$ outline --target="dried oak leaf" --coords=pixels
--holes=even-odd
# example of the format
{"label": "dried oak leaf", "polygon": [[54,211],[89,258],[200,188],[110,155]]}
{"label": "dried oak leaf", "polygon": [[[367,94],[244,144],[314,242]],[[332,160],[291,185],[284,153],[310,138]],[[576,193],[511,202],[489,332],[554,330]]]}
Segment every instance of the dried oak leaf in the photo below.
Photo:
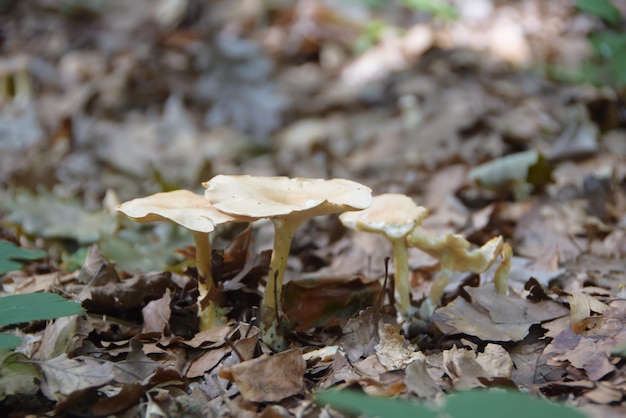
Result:
{"label": "dried oak leaf", "polygon": [[597,381],[613,371],[615,367],[611,359],[613,350],[621,343],[626,342],[626,329],[622,326],[626,320],[626,301],[618,300],[612,303],[588,330],[575,334],[570,327],[563,327],[560,333],[555,336],[553,341],[545,348],[544,354],[553,355],[547,364],[556,365],[570,364],[578,369],[584,370],[590,380]]}
{"label": "dried oak leaf", "polygon": [[141,307],[148,301],[161,298],[167,289],[174,290],[176,285],[171,279],[171,272],[159,272],[142,274],[121,281],[117,283],[108,283],[102,286],[89,287],[82,297],[85,308],[91,312],[122,312]]}
{"label": "dried oak leaf", "polygon": [[563,316],[568,313],[566,309],[551,301],[531,302],[512,295],[508,296],[496,294],[494,286],[482,286],[478,288],[464,287],[473,299],[472,304],[459,297],[447,306],[437,309],[433,316],[433,321],[441,331],[448,334],[461,333],[475,336],[484,341],[519,341],[525,338],[531,326],[552,319]]}
{"label": "dried oak leaf", "polygon": [[477,353],[471,350],[452,348],[454,349],[444,351],[443,356],[443,365],[448,375],[452,378],[453,386],[457,389],[466,389],[484,385],[479,378],[510,378],[513,367],[513,363],[509,354],[502,346],[495,344],[488,344],[482,353]]}
{"label": "dried oak leaf", "polygon": [[221,368],[219,376],[235,383],[239,389],[243,398],[251,402],[276,402],[299,393],[303,387],[303,378],[306,364],[299,349],[292,349],[271,356],[263,355],[255,359],[242,362],[233,366]]}
{"label": "dried oak leaf", "polygon": [[112,369],[111,376],[116,382],[121,383],[130,384],[138,382],[142,383],[150,378],[161,364],[149,358],[144,352],[143,345],[141,341],[134,339],[130,339],[130,351],[125,360],[112,363]]}

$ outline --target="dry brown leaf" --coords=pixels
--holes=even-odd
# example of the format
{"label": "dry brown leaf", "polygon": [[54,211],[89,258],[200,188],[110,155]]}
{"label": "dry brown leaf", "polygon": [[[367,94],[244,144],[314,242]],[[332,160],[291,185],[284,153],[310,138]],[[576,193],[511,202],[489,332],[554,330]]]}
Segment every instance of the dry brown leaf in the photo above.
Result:
{"label": "dry brown leaf", "polygon": [[141,274],[128,279],[122,280],[116,283],[111,282],[101,286],[90,286],[85,288],[85,292],[81,293],[81,299],[86,309],[93,312],[121,312],[141,307],[145,303],[151,300],[161,298],[167,289],[173,290],[176,286],[172,280],[170,272],[158,272],[152,273]]}
{"label": "dry brown leaf", "polygon": [[130,384],[138,382],[143,383],[153,376],[154,373],[161,364],[153,360],[146,355],[143,350],[143,343],[136,339],[131,339],[129,343],[130,350],[125,360],[112,363],[112,368],[111,377],[117,382]]}
{"label": "dry brown leaf", "polygon": [[378,314],[375,310],[375,307],[369,307],[364,310],[356,317],[349,320],[343,329],[343,335],[339,345],[349,361],[356,361],[362,357],[366,357],[374,353],[374,347],[378,342],[377,318],[379,318]]}
{"label": "dry brown leaf", "polygon": [[184,345],[194,348],[198,348],[200,347],[207,348],[211,347],[211,348],[223,345],[226,337],[232,332],[232,325],[225,324],[227,325],[221,325],[214,327],[209,330],[199,332],[191,339],[183,342]]}
{"label": "dry brown leaf", "polygon": [[600,404],[614,404],[618,403],[623,399],[624,393],[623,388],[617,387],[609,382],[600,381],[596,383],[596,387],[592,390],[585,393],[584,396],[588,399],[595,403]]}
{"label": "dry brown leaf", "polygon": [[378,281],[368,281],[355,275],[308,275],[306,279],[300,280],[292,280],[285,284],[283,291],[284,303],[284,309],[287,316],[294,325],[294,331],[305,331],[315,327],[326,326],[335,326],[339,325],[348,318],[356,314],[362,309],[372,305],[380,290],[380,285]]}
{"label": "dry brown leaf", "polygon": [[477,354],[476,360],[488,374],[489,378],[497,377],[502,378],[510,378],[511,376],[514,365],[510,356],[506,349],[500,345],[490,343],[485,346],[484,351]]}
{"label": "dry brown leaf", "polygon": [[[248,324],[240,323],[237,332],[240,334],[238,339],[233,343],[235,348],[237,351],[237,355],[240,356],[240,360],[249,360],[253,359],[260,336],[260,330],[255,326]],[[230,337],[232,340],[233,336]]]}
{"label": "dry brown leaf", "polygon": [[299,349],[292,349],[271,356],[263,355],[255,359],[245,361],[230,367],[225,367],[220,370],[219,376],[235,383],[239,389],[244,399],[251,402],[276,402],[299,393],[303,387],[303,378],[306,364]]}
{"label": "dry brown leaf", "polygon": [[[40,360],[47,360],[58,356],[64,353],[73,353],[75,349],[81,346],[84,338],[86,337],[85,326],[86,321],[78,316],[70,316],[57,319],[46,327],[42,336],[36,358]],[[80,327],[82,327],[81,332],[79,332]]]}
{"label": "dry brown leaf", "polygon": [[460,390],[468,389],[476,387],[482,387],[483,385],[478,379],[478,377],[485,377],[489,375],[476,360],[476,353],[473,351],[455,347],[443,352],[443,365],[446,372],[451,379],[454,388]]}
{"label": "dry brown leaf", "polygon": [[479,310],[470,303],[459,297],[451,303],[444,307],[437,309],[433,315],[432,320],[441,331],[446,334],[462,333],[475,336],[484,341],[519,341],[525,338],[533,322],[507,324],[503,323],[494,323],[488,314],[481,310]]}
{"label": "dry brown leaf", "polygon": [[185,375],[187,378],[193,378],[201,376],[212,369],[220,363],[224,357],[231,353],[232,349],[224,346],[208,350],[200,356],[192,361]]}
{"label": "dry brown leaf", "polygon": [[419,349],[414,345],[405,340],[404,336],[399,333],[402,325],[382,324],[379,329],[380,342],[374,348],[378,359],[382,365],[391,370],[396,369],[402,369],[414,361],[421,360],[425,360],[425,357]]}
{"label": "dry brown leaf", "polygon": [[590,380],[597,381],[616,369],[611,359],[611,351],[620,343],[626,341],[626,329],[622,326],[626,318],[626,302],[619,300],[611,303],[602,316],[598,317],[596,321],[590,325],[588,329],[576,334],[569,327],[565,327],[543,351],[552,357],[546,363],[557,366],[570,364],[580,370],[584,370]]}
{"label": "dry brown leaf", "polygon": [[169,323],[171,312],[170,304],[171,302],[171,293],[169,287],[160,299],[150,301],[142,310],[143,324],[142,333],[149,333],[151,332],[164,333]]}
{"label": "dry brown leaf", "polygon": [[41,385],[41,390],[50,400],[57,401],[61,400],[75,392],[92,387],[97,387],[105,385],[113,380],[114,363],[96,360],[91,358],[84,357],[69,359],[65,353],[55,358],[37,363],[44,374],[44,380]]}
{"label": "dry brown leaf", "polygon": [[514,294],[506,296],[496,293],[494,286],[482,286],[477,288],[467,287],[463,288],[472,298],[473,304],[481,307],[487,310],[494,323],[505,324],[517,324],[538,323],[568,315],[568,309],[551,300],[540,301],[536,303],[521,298]]}
{"label": "dry brown leaf", "polygon": [[603,313],[608,307],[608,306],[589,295],[579,291],[578,292],[574,292],[568,297],[571,313],[571,328],[576,333],[580,333],[586,329],[587,325],[594,320],[592,317],[592,312]]}
{"label": "dry brown leaf", "polygon": [[410,363],[406,368],[406,372],[404,382],[408,390],[420,398],[430,399],[435,397],[441,390],[428,372],[427,367],[427,361],[418,359]]}

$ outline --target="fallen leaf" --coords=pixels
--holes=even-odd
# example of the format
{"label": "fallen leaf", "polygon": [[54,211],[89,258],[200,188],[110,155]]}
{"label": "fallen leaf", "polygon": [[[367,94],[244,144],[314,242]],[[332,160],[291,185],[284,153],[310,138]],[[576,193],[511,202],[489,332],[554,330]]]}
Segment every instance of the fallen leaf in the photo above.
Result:
{"label": "fallen leaf", "polygon": [[444,369],[452,381],[452,384],[455,389],[464,390],[476,387],[482,387],[483,385],[478,379],[478,377],[486,377],[490,374],[476,361],[476,353],[471,350],[455,347],[443,352],[443,363]]}
{"label": "fallen leaf", "polygon": [[616,369],[611,359],[611,353],[618,345],[626,340],[626,329],[623,328],[623,324],[626,319],[626,305],[624,301],[619,300],[611,303],[605,311],[587,330],[583,330],[578,334],[574,334],[570,327],[565,327],[544,350],[544,354],[551,355],[548,364],[556,365],[569,364],[585,372],[590,380],[597,381]]}
{"label": "fallen leaf", "polygon": [[18,225],[28,234],[39,237],[73,239],[82,244],[97,242],[102,236],[112,235],[116,227],[115,217],[104,211],[87,211],[78,199],[61,199],[43,188],[39,188],[37,195],[25,190],[18,191],[14,197],[2,200],[0,206],[9,213],[4,219],[3,223],[7,224]]}
{"label": "fallen leaf", "polygon": [[592,312],[599,313],[603,313],[608,307],[608,306],[589,295],[579,291],[573,293],[568,297],[571,313],[571,328],[576,333],[581,333],[586,328],[588,324],[594,320],[592,317]]}
{"label": "fallen leaf", "polygon": [[129,343],[130,351],[124,360],[111,363],[112,367],[111,377],[118,383],[130,384],[138,382],[145,383],[148,379],[152,377],[155,372],[162,364],[153,360],[146,355],[143,350],[143,343],[136,339],[131,339]]}
{"label": "fallen leaf", "polygon": [[476,360],[488,374],[488,375],[484,377],[492,378],[496,377],[501,378],[510,378],[511,376],[514,365],[510,356],[506,349],[500,345],[491,343],[486,345],[483,351],[478,353],[476,357]]}
{"label": "fallen leaf", "polygon": [[418,359],[410,363],[406,368],[406,372],[404,382],[408,390],[420,398],[433,399],[441,390],[428,372],[427,367],[427,361]]}
{"label": "fallen leaf", "polygon": [[260,357],[242,362],[236,365],[222,368],[219,372],[219,376],[235,383],[239,389],[244,399],[253,402],[276,402],[299,393],[303,388],[303,378],[306,364],[299,349],[292,349],[270,356],[264,354]]}
{"label": "fallen leaf", "polygon": [[69,359],[65,353],[55,358],[37,363],[42,371],[44,379],[41,384],[41,389],[45,396],[54,401],[58,401],[63,399],[74,392],[88,388],[102,386],[112,381],[114,368],[113,363],[105,361],[101,361],[86,357]]}
{"label": "fallen leaf", "polygon": [[207,351],[192,361],[185,375],[187,378],[193,378],[201,376],[207,372],[209,372],[223,360],[225,356],[229,355],[233,350],[229,347],[222,347],[214,348]]}
{"label": "fallen leaf", "polygon": [[151,300],[161,298],[167,289],[173,290],[176,286],[172,280],[170,272],[158,272],[142,274],[121,281],[116,283],[108,283],[102,286],[90,286],[85,288],[86,291],[80,295],[84,305],[89,312],[122,312],[141,307]]}
{"label": "fallen leaf", "polygon": [[399,332],[402,326],[400,325],[382,324],[379,329],[380,342],[374,348],[379,362],[389,369],[402,369],[414,361],[419,360],[425,360],[425,356],[421,352],[416,346],[407,342],[404,337]]}
{"label": "fallen leaf", "polygon": [[7,350],[0,350],[0,401],[4,401],[7,396],[18,395],[34,395],[39,389],[37,382],[41,379],[41,374],[34,364],[30,363],[24,355]]}
{"label": "fallen leaf", "polygon": [[343,335],[339,345],[349,361],[356,361],[362,357],[366,357],[374,353],[374,347],[378,342],[378,332],[377,330],[379,314],[376,312],[375,307],[369,307],[360,312],[358,316],[349,320],[343,329]]}
{"label": "fallen leaf", "polygon": [[142,333],[149,333],[151,332],[164,333],[169,323],[171,314],[171,310],[170,306],[171,302],[171,293],[169,288],[166,288],[164,295],[159,299],[150,301],[146,306],[142,308],[143,324]]}
{"label": "fallen leaf", "polygon": [[437,309],[432,316],[433,323],[445,334],[449,334],[462,333],[475,336],[484,341],[519,341],[524,339],[528,333],[532,322],[508,324],[504,323],[494,323],[490,316],[481,309],[478,309],[462,298],[458,297],[451,303],[444,307]]}

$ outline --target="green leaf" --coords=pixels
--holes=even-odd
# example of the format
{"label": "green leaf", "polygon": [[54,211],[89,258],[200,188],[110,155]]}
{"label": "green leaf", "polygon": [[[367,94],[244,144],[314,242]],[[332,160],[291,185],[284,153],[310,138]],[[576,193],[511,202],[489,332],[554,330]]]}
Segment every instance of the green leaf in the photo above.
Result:
{"label": "green leaf", "polygon": [[611,24],[615,25],[619,24],[621,17],[620,11],[616,8],[612,2],[608,0],[576,0],[575,2],[578,9],[586,13],[594,15]]}
{"label": "green leaf", "polygon": [[34,251],[23,249],[7,241],[0,241],[0,275],[4,274],[9,271],[21,269],[23,264],[18,260],[35,260],[43,258],[47,255],[45,251],[35,250]]}
{"label": "green leaf", "polygon": [[498,390],[473,390],[454,394],[448,397],[443,410],[453,418],[471,416],[479,416],[483,418],[501,418],[506,410],[506,418],[548,417],[553,418],[583,418],[587,416],[581,412],[562,405],[516,392],[497,389]]}
{"label": "green leaf", "polygon": [[50,293],[32,293],[28,294],[11,295],[0,298],[0,326],[10,325],[37,320],[44,320],[82,313],[84,308],[78,303],[69,301],[56,294]]}
{"label": "green leaf", "polygon": [[447,1],[443,0],[403,0],[403,4],[408,8],[414,10],[427,12],[438,18],[446,20],[452,20],[458,18],[458,10]]}
{"label": "green leaf", "polygon": [[0,350],[0,401],[9,395],[34,395],[39,389],[38,381],[41,381],[41,376],[37,367],[22,354],[4,350]]}
{"label": "green leaf", "polygon": [[527,151],[510,154],[490,161],[475,167],[469,171],[469,175],[470,179],[474,180],[478,185],[486,189],[499,191],[510,188],[513,190],[516,200],[524,200],[532,191],[540,191],[550,182],[553,169],[543,156],[537,150],[529,150]]}
{"label": "green leaf", "polygon": [[328,404],[334,409],[351,413],[360,414],[366,414],[370,417],[390,418],[405,417],[436,418],[437,414],[431,409],[425,406],[400,399],[371,397],[367,395],[347,390],[341,391],[327,391],[319,392],[316,396],[316,403]]}
{"label": "green leaf", "polygon": [[12,335],[0,333],[0,350],[11,350],[16,347],[20,345],[21,341],[22,340],[18,337]]}
{"label": "green leaf", "polygon": [[115,236],[104,236],[99,244],[99,248],[106,258],[115,262],[117,268],[132,273],[140,271],[153,271],[180,263],[182,257],[174,254],[174,250],[193,243],[192,234],[187,230],[167,222],[162,222],[151,228],[136,223],[132,226],[122,230]]}
{"label": "green leaf", "polygon": [[39,188],[37,195],[25,190],[19,190],[14,197],[0,200],[0,207],[8,213],[3,222],[4,224],[20,226],[26,234],[44,238],[52,238],[73,239],[82,244],[86,244],[96,242],[103,236],[112,234],[117,226],[115,215],[102,211],[89,211],[85,209],[80,201],[76,199],[61,199],[43,188]]}
{"label": "green leaf", "polygon": [[328,404],[334,409],[351,413],[383,418],[407,417],[426,418],[444,416],[451,418],[479,417],[484,418],[499,418],[503,416],[503,411],[506,411],[506,418],[548,417],[553,418],[583,418],[587,416],[581,412],[563,405],[516,392],[499,389],[492,390],[472,390],[451,395],[447,398],[444,406],[435,411],[423,405],[412,403],[402,399],[373,397],[347,390],[339,391],[326,391],[318,393],[316,397],[316,402],[322,404]]}

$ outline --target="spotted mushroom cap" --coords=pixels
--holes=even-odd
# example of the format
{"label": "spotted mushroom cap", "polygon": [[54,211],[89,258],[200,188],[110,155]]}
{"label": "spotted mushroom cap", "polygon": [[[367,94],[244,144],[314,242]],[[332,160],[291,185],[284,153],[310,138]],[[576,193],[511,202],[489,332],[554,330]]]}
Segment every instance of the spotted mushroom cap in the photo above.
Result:
{"label": "spotted mushroom cap", "polygon": [[413,199],[403,194],[389,193],[375,196],[370,207],[362,211],[345,213],[339,217],[344,226],[356,230],[370,232],[381,233],[392,239],[396,239],[404,237],[424,220],[428,215],[428,210],[425,208],[416,204]]}
{"label": "spotted mushroom cap", "polygon": [[201,195],[187,190],[176,190],[176,191],[157,193],[150,196],[134,199],[123,203],[117,206],[116,210],[139,222],[146,222],[170,220],[192,231],[207,233],[212,232],[215,226],[240,219],[224,213],[211,206],[208,200]]}
{"label": "spotted mushroom cap", "polygon": [[310,217],[366,208],[372,203],[371,189],[359,183],[344,179],[320,179],[277,177],[268,177],[244,175],[218,175],[202,185],[206,187],[205,196],[212,205],[223,212],[237,216],[253,218],[274,218],[300,212],[303,216]]}

